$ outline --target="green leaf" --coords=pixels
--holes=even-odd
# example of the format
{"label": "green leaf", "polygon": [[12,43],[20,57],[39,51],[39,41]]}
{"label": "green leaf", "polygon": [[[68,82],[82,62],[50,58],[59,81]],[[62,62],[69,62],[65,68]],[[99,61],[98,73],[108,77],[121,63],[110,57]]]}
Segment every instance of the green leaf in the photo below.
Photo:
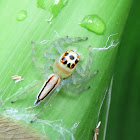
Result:
{"label": "green leaf", "polygon": [[[41,4],[39,1],[27,1],[29,0],[20,1],[16,0],[12,1],[6,1],[2,0],[0,3],[0,12],[1,19],[0,27],[1,49],[0,60],[1,68],[0,72],[1,82],[1,113],[5,113],[14,118],[25,122],[52,139],[92,139],[94,134],[94,129],[99,121],[102,120],[101,129],[101,134],[100,139],[106,136],[103,130],[106,130],[106,125],[108,117],[108,113],[110,102],[109,98],[111,87],[111,79],[113,75],[113,71],[120,40],[127,17],[133,0],[125,0],[117,1],[119,0],[98,1],[93,0],[87,1],[83,0],[59,1],[45,1],[41,0]],[[72,94],[71,92],[64,88],[53,98],[49,104],[39,116],[36,122],[30,125],[30,121],[36,113],[38,113],[45,103],[47,99],[34,109],[27,110],[26,108],[32,105],[41,86],[41,83],[34,80],[42,80],[44,76],[35,67],[32,61],[31,45],[31,41],[35,42],[37,50],[37,56],[41,65],[44,65],[43,51],[47,47],[55,40],[61,37],[67,36],[72,37],[89,37],[88,41],[82,42],[78,42],[74,44],[76,49],[82,58],[80,63],[84,69],[88,61],[88,46],[92,45],[92,52],[93,62],[89,74],[99,69],[99,73],[84,84],[81,86],[91,86],[91,88],[79,94]],[[103,35],[98,35],[80,26],[81,21],[88,15],[98,15],[104,23],[106,28]],[[20,75],[25,79],[15,84],[10,77],[14,75]],[[26,91],[27,89],[28,93],[13,104],[10,103],[13,99]],[[103,115],[100,118],[100,114],[102,111],[102,105],[106,105]],[[63,46],[64,49],[74,49],[73,44],[70,46]],[[25,16],[18,14],[22,11],[26,11]],[[58,2],[58,6],[53,4]],[[74,89],[74,84],[70,86]],[[20,20],[16,19],[19,15]],[[20,17],[24,17],[22,21]],[[37,86],[33,85],[37,82]],[[53,65],[52,61],[49,62]],[[46,7],[48,3],[48,9]]]}
{"label": "green leaf", "polygon": [[132,6],[122,38],[115,67],[114,78],[112,90],[112,94],[110,110],[109,114],[106,139],[109,140],[128,140],[139,139],[140,121],[139,122],[140,114],[139,108],[140,106],[140,88],[139,84],[140,74],[140,54],[139,56],[140,48],[140,43],[139,39],[140,33],[140,18],[137,17],[139,17],[140,9],[139,10],[140,1],[134,1],[133,5]]}

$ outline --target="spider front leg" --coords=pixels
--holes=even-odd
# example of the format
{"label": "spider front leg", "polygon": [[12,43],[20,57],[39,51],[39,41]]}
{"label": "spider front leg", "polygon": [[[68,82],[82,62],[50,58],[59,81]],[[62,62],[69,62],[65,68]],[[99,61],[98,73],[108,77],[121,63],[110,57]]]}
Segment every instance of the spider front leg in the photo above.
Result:
{"label": "spider front leg", "polygon": [[53,44],[58,52],[60,53],[58,54],[63,54],[64,53],[64,49],[61,47],[65,44],[69,44],[74,43],[81,41],[85,41],[89,38],[85,37],[81,37],[71,38],[67,36],[66,37],[58,39],[56,41],[55,40]]}
{"label": "spider front leg", "polygon": [[[89,86],[85,86],[79,85],[75,87],[72,87],[72,86],[77,84],[74,82],[72,76],[71,78],[65,79],[62,81],[62,85],[63,85],[66,87],[64,88],[71,92],[75,94],[77,94],[89,89],[91,87]],[[75,78],[76,78],[76,77],[75,76]]]}
{"label": "spider front leg", "polygon": [[35,81],[33,82],[27,86],[23,88],[21,88],[16,92],[17,96],[11,101],[11,103],[15,103],[16,101],[20,99],[25,95],[29,93],[31,93],[31,91],[32,91],[38,86],[41,81]]}
{"label": "spider front leg", "polygon": [[88,62],[85,68],[85,70],[80,66],[82,65],[78,65],[76,68],[77,73],[80,75],[81,75],[81,79],[76,81],[75,83],[79,83],[82,82],[82,83],[87,81],[96,75],[99,71],[97,70],[93,72],[90,74],[89,75],[92,64],[93,60],[92,62],[92,57],[91,46],[88,47],[89,51],[89,57]]}
{"label": "spider front leg", "polygon": [[66,37],[60,38],[56,40],[52,43],[52,46],[54,46],[59,54],[59,55],[56,54],[52,54],[52,52],[50,55],[49,49],[51,49],[51,47],[47,48],[49,47],[45,48],[44,54],[44,57],[48,59],[53,59],[54,60],[60,55],[63,54],[64,52],[64,50],[62,46],[66,44],[76,43],[77,42],[81,41],[85,41],[89,38],[87,37],[81,37],[71,38],[67,36]]}
{"label": "spider front leg", "polygon": [[36,57],[35,44],[32,40],[31,44],[32,46],[32,60],[35,66],[41,73],[45,73],[45,72],[44,68],[40,65]]}
{"label": "spider front leg", "polygon": [[41,73],[45,74],[45,77],[49,76],[47,75],[46,74],[47,71],[49,74],[50,70],[51,66],[52,68],[52,63],[54,62],[51,63],[52,60],[53,62],[54,56],[51,54],[49,55],[47,61],[48,59],[48,61],[45,66],[46,67],[42,67],[42,64],[41,66],[37,59],[36,54],[35,48],[35,44],[32,40],[31,44],[32,42],[32,60],[35,66]]}

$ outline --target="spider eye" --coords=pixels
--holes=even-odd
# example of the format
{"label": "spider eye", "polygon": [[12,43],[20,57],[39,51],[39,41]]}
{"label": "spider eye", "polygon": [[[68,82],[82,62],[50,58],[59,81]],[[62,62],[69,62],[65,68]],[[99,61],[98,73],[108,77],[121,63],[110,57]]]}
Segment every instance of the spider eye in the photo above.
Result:
{"label": "spider eye", "polygon": [[74,60],[76,58],[72,55],[71,55],[68,57],[72,60]]}
{"label": "spider eye", "polygon": [[64,61],[65,59],[65,57],[64,57],[60,60]]}

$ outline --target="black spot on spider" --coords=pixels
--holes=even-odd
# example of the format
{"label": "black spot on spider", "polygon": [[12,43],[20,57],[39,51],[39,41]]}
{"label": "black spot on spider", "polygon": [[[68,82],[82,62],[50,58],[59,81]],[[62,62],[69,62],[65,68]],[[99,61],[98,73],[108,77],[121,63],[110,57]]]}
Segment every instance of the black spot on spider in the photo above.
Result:
{"label": "black spot on spider", "polygon": [[67,64],[67,60],[63,62],[63,64]]}
{"label": "black spot on spider", "polygon": [[74,56],[72,55],[71,55],[68,57],[72,60],[74,60]]}
{"label": "black spot on spider", "polygon": [[75,64],[72,64],[71,67],[74,68],[75,66]]}
{"label": "black spot on spider", "polygon": [[75,63],[77,64],[79,62],[76,58]]}
{"label": "black spot on spider", "polygon": [[70,68],[70,63],[68,63],[67,66],[68,67]]}

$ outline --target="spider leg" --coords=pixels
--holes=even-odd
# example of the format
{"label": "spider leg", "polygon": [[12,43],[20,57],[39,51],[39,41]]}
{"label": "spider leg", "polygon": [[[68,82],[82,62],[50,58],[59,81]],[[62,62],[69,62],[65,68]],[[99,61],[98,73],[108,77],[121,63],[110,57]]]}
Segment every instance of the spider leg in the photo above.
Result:
{"label": "spider leg", "polygon": [[33,123],[44,110],[45,110],[52,100],[53,99],[54,99],[60,90],[62,86],[61,84],[61,82],[55,90],[54,93],[53,92],[49,98],[49,100],[45,103],[40,111],[34,116],[30,122],[31,123]]}
{"label": "spider leg", "polygon": [[85,70],[82,70],[84,69],[80,66],[82,65],[77,65],[76,70],[78,73],[79,74],[84,77],[85,75],[86,77],[87,73],[88,75],[92,65],[92,57],[91,46],[88,47],[89,53],[89,57],[88,62],[85,68]]}
{"label": "spider leg", "polygon": [[83,84],[92,78],[96,75],[98,75],[96,74],[100,71],[96,70],[95,71],[88,75],[88,74],[83,77],[81,75],[81,78],[80,78],[76,80],[75,79],[75,84]]}
{"label": "spider leg", "polygon": [[25,95],[28,93],[30,93],[33,89],[34,91],[35,86],[36,88],[38,84],[39,86],[39,81],[35,81],[33,82],[27,86],[23,88],[21,88],[14,94],[18,94],[18,96],[14,97],[16,98],[12,100],[11,103],[13,103],[20,99]]}
{"label": "spider leg", "polygon": [[71,93],[76,93],[76,94],[84,91],[90,88],[90,86],[87,86],[83,87],[80,85],[79,85],[76,87],[71,88],[72,85],[70,84],[74,84],[73,85],[77,83],[74,83],[78,81],[73,81],[73,77],[66,79],[62,81],[62,84],[66,86],[65,87],[67,90],[73,92]]}
{"label": "spider leg", "polygon": [[58,56],[59,58],[59,55],[55,53],[54,52],[53,54],[51,50],[53,46],[49,45],[51,46],[46,47],[44,51],[44,57],[48,60],[55,60]]}
{"label": "spider leg", "polygon": [[39,63],[36,57],[35,44],[32,40],[31,44],[32,46],[32,60],[35,66],[41,73],[45,73],[44,69]]}
{"label": "spider leg", "polygon": [[78,87],[70,89],[71,92],[75,94],[77,94],[85,91],[86,90],[87,90],[91,87],[89,86],[84,86],[86,87],[80,86],[78,86]]}
{"label": "spider leg", "polygon": [[[97,71],[94,72],[90,75],[88,77],[88,75],[84,77],[80,77],[82,76],[78,77],[78,73],[73,73],[72,77],[71,78],[71,79],[66,80],[68,79],[66,79],[63,84],[65,84],[66,89],[72,92],[72,93],[76,93],[76,94],[84,91],[89,89],[91,87],[89,85],[85,86],[82,85],[89,80],[91,80],[89,79],[93,77],[99,72]],[[69,84],[77,85],[78,85],[78,86],[71,88],[71,85]]]}
{"label": "spider leg", "polygon": [[89,57],[88,62],[86,66],[85,72],[84,72],[86,76],[88,74],[91,68],[93,60],[91,59],[93,58],[92,55],[91,46],[88,46],[89,53]]}
{"label": "spider leg", "polygon": [[62,38],[55,40],[57,41],[54,41],[53,45],[54,45],[56,49],[59,53],[59,54],[63,54],[64,53],[64,49],[61,47],[65,44],[76,43],[76,42],[81,41],[85,41],[89,38],[85,37],[81,37],[71,38],[67,36]]}
{"label": "spider leg", "polygon": [[98,73],[98,70],[95,71],[90,74],[89,75],[92,64],[93,60],[92,62],[92,57],[91,46],[88,47],[89,51],[89,57],[88,62],[85,68],[85,70],[80,66],[82,65],[78,65],[76,68],[77,73],[80,75],[81,75],[81,80],[80,78],[74,83],[81,83],[79,82],[83,83],[89,80],[93,77]]}
{"label": "spider leg", "polygon": [[77,87],[74,92],[77,94],[89,89],[90,89],[90,86],[86,86],[84,87]]}

